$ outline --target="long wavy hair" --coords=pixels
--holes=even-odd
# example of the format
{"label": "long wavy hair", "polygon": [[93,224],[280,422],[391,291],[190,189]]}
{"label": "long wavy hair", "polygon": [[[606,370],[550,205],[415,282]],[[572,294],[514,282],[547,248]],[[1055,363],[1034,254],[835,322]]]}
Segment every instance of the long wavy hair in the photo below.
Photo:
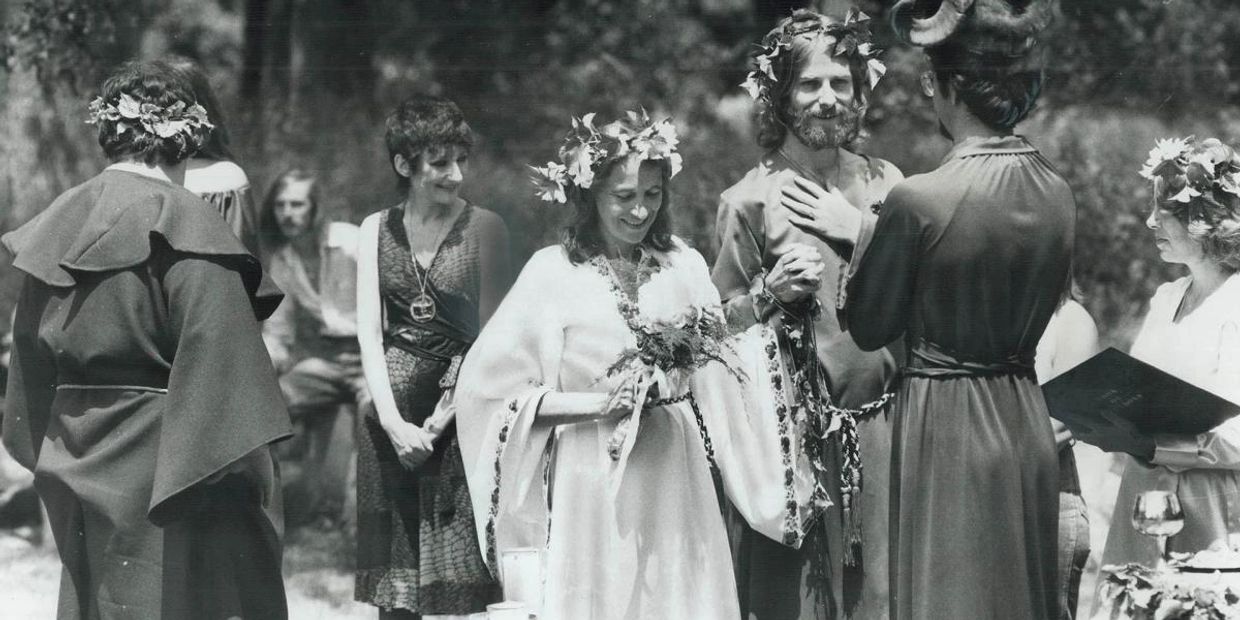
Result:
{"label": "long wavy hair", "polygon": [[[792,39],[790,52],[777,55],[772,63],[772,69],[777,77],[769,96],[769,100],[760,102],[756,109],[757,143],[765,149],[773,149],[782,145],[793,122],[789,112],[792,91],[797,77],[816,53],[831,53],[827,35],[818,33],[810,36],[797,36]],[[852,104],[860,119],[864,118],[869,103],[870,91],[865,61],[856,55],[845,55],[853,83],[854,97]],[[825,24],[839,23],[834,18],[818,14],[798,14],[783,18],[763,39],[764,43],[779,38],[783,32],[797,21],[803,21],[811,18],[820,20]],[[859,131],[857,136],[844,147],[852,148],[861,136]]]}
{"label": "long wavy hair", "polygon": [[301,168],[294,167],[283,172],[271,183],[262,203],[259,215],[258,232],[262,253],[266,256],[282,247],[289,241],[280,228],[274,212],[276,197],[292,182],[311,182],[309,197],[311,205],[311,228],[315,231],[321,230],[325,222],[325,215],[322,208],[321,191],[317,176]]}
{"label": "long wavy hair", "polygon": [[[570,184],[566,190],[568,199],[574,208],[573,221],[563,230],[561,242],[572,264],[580,264],[604,252],[604,245],[595,193],[606,183],[618,164],[622,162],[624,158],[614,158],[598,163],[593,169],[595,174],[593,183],[588,190]],[[664,188],[658,212],[641,245],[663,252],[673,249],[669,183],[671,178],[671,164],[667,159],[647,160],[642,163],[658,164]]]}

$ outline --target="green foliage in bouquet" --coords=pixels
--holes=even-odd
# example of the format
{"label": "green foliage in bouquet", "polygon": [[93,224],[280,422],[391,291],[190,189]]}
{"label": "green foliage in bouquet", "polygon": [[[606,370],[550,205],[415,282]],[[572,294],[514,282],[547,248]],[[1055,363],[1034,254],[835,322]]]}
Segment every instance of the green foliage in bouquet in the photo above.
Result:
{"label": "green foliage in bouquet", "polygon": [[639,364],[669,372],[676,370],[691,371],[704,366],[711,362],[719,362],[738,378],[743,378],[742,372],[728,364],[724,357],[728,346],[726,340],[730,335],[726,322],[715,313],[697,310],[668,321],[660,321],[632,326],[636,340],[636,347],[625,350],[607,370],[607,377],[619,375]]}

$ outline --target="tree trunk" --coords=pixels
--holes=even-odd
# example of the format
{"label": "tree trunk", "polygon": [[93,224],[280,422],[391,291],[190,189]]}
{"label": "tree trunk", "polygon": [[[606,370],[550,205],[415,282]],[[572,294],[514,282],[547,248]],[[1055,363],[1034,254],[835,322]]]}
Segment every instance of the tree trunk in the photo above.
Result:
{"label": "tree trunk", "polygon": [[370,0],[305,0],[297,16],[298,28],[295,34],[300,53],[301,83],[314,83],[315,87],[337,96],[355,96],[368,97],[373,92],[376,75],[374,64],[376,26]]}

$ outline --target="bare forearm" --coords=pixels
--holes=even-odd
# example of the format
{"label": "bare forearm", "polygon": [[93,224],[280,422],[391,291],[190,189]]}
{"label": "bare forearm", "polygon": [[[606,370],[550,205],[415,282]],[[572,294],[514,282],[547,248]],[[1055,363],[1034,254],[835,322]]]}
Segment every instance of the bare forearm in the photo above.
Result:
{"label": "bare forearm", "polygon": [[570,424],[595,421],[604,417],[604,413],[608,400],[608,394],[604,393],[576,392],[550,392],[543,397],[540,407],[536,415],[542,421],[552,424]]}

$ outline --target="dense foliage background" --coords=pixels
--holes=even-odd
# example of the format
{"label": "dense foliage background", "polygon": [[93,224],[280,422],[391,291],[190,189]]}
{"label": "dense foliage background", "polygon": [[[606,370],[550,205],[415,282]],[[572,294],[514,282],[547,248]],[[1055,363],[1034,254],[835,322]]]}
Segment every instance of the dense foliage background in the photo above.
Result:
{"label": "dense foliage background", "polygon": [[[251,177],[258,201],[277,173],[293,164],[319,171],[334,216],[355,221],[398,200],[382,146],[382,118],[397,101],[414,92],[442,93],[459,101],[482,139],[465,193],[502,214],[512,230],[519,260],[554,239],[562,214],[532,197],[525,165],[550,159],[570,116],[596,110],[604,118],[635,107],[674,117],[684,137],[685,170],[675,183],[677,230],[711,259],[714,255],[713,224],[717,194],[741,176],[760,154],[751,137],[750,100],[739,88],[753,42],[800,1],[744,0],[30,0],[0,4],[5,65],[0,79],[0,230],[10,230],[34,215],[61,191],[93,175],[104,163],[85,118],[85,102],[110,67],[129,58],[175,53],[195,59],[207,69],[224,103],[239,160]],[[1235,144],[1240,138],[1240,36],[1240,5],[1227,0],[1066,0],[1051,38],[1049,83],[1037,114],[1022,127],[1071,181],[1079,206],[1077,275],[1108,342],[1126,345],[1154,287],[1180,272],[1159,262],[1142,223],[1149,194],[1136,171],[1155,138],[1186,134],[1213,135]],[[861,1],[876,18],[890,71],[869,114],[871,136],[863,150],[897,163],[908,175],[933,168],[948,146],[935,132],[928,103],[915,91],[919,52],[893,44],[881,18],[886,1]],[[16,278],[11,269],[0,268],[0,328],[6,320]],[[843,14],[847,1],[813,2],[820,9]]]}

